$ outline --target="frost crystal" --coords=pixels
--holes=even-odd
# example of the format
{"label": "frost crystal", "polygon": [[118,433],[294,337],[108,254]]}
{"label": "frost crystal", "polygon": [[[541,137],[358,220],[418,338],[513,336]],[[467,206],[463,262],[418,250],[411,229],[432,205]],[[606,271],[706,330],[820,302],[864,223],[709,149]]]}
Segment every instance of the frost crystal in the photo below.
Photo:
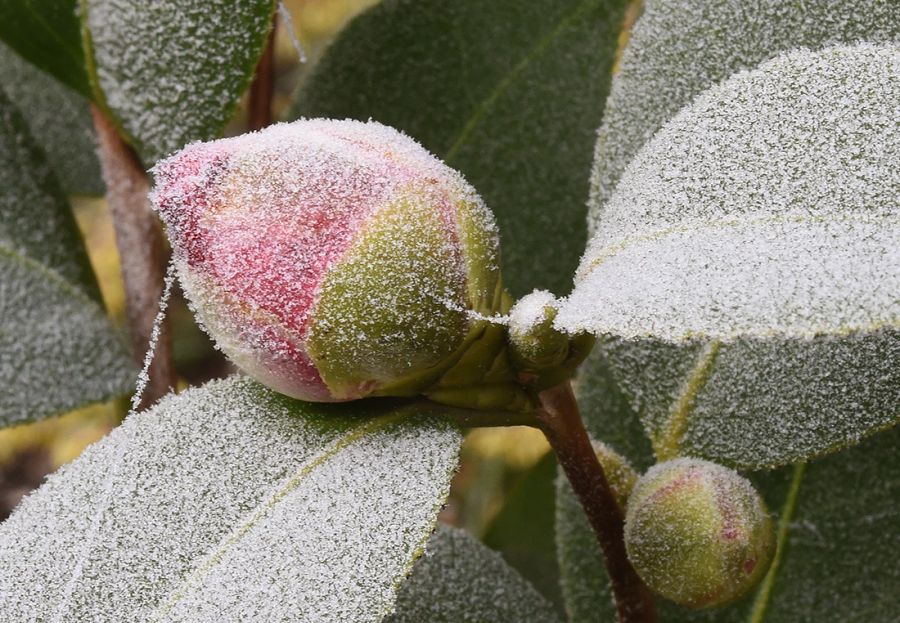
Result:
{"label": "frost crystal", "polygon": [[[133,622],[162,621],[206,622],[211,620],[275,622],[304,621],[377,621],[392,608],[398,584],[406,576],[434,526],[438,509],[447,495],[461,436],[446,424],[414,414],[361,412],[375,417],[347,417],[345,411],[291,401],[247,379],[221,381],[165,399],[152,409],[135,415],[34,492],[0,528],[0,621],[12,623],[35,620]],[[97,507],[108,478],[113,492],[107,509]],[[110,465],[122,456],[121,467],[111,472]],[[89,539],[98,510],[100,523]]]}
{"label": "frost crystal", "polygon": [[[900,355],[896,318],[900,317],[900,171],[893,157],[899,152],[900,50],[896,45],[862,45],[786,54],[750,72],[742,72],[700,96],[662,129],[633,160],[604,211],[604,226],[596,232],[582,261],[575,290],[563,306],[556,322],[567,330],[585,329],[623,341],[609,345],[617,368],[653,436],[676,435],[662,443],[683,442],[697,454],[747,464],[768,464],[805,456],[857,440],[861,434],[895,421],[899,387],[896,364]],[[648,371],[655,360],[666,379],[684,362],[687,372],[676,381],[678,399],[664,392],[671,383]],[[677,354],[694,344],[703,339],[724,340],[723,348],[702,348],[693,363]]]}

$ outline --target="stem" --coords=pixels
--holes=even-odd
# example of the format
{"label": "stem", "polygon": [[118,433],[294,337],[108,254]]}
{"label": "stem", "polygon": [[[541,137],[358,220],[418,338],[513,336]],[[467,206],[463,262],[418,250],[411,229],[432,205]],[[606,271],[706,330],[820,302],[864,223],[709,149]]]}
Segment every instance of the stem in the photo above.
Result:
{"label": "stem", "polygon": [[[126,313],[134,361],[140,366],[148,346],[163,287],[167,255],[162,230],[148,200],[149,184],[146,173],[135,151],[121,138],[113,124],[97,106],[92,106],[93,123],[98,136],[100,161],[107,192],[107,200],[114,225],[126,298]],[[161,329],[154,360],[149,370],[149,380],[139,408],[146,408],[171,390],[176,380],[168,324],[164,322]]]}
{"label": "stem", "polygon": [[652,623],[656,621],[655,603],[650,593],[631,565],[627,557],[624,542],[624,524],[622,512],[616,501],[603,470],[596,456],[580,416],[577,403],[570,385],[566,383],[539,393],[541,408],[538,413],[544,434],[552,447],[585,512],[601,546],[617,609],[619,623]]}
{"label": "stem", "polygon": [[273,14],[272,25],[263,53],[257,65],[254,78],[249,90],[248,115],[247,123],[249,130],[254,131],[262,129],[272,123],[272,107],[275,77],[275,59],[274,48],[278,16],[277,12]]}

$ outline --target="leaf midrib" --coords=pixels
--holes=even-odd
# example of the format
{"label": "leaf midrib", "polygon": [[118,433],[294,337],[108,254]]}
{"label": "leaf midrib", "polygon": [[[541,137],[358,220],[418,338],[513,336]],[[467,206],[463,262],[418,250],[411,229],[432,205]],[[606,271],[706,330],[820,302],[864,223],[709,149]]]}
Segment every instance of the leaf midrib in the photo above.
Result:
{"label": "leaf midrib", "polygon": [[373,418],[351,430],[333,441],[313,459],[305,464],[278,489],[258,504],[245,521],[234,529],[228,537],[224,539],[215,551],[207,556],[205,561],[188,576],[184,580],[179,588],[170,593],[171,597],[159,606],[149,619],[153,623],[157,622],[183,599],[211,569],[221,562],[227,552],[235,546],[279,503],[293,491],[298,488],[305,478],[340,452],[367,435],[382,429],[409,416],[404,411]]}

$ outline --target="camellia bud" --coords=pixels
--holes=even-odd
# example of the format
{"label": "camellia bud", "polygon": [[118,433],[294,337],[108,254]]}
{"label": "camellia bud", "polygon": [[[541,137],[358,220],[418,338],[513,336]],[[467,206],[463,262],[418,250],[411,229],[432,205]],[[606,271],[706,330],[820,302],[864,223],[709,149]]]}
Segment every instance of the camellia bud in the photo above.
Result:
{"label": "camellia bud", "polygon": [[680,458],[653,466],[637,483],[628,502],[625,529],[626,550],[634,568],[651,590],[681,605],[700,607],[723,605],[740,597],[761,580],[770,564],[775,544],[773,527],[762,500],[749,481],[730,469],[707,461],[688,458]]}
{"label": "camellia bud", "polygon": [[166,224],[183,288],[203,326],[222,350],[246,373],[282,393],[309,401],[344,401],[372,395],[415,395],[436,384],[454,369],[454,378],[474,384],[481,376],[457,369],[474,350],[498,378],[505,378],[495,362],[503,347],[502,328],[494,328],[488,317],[506,313],[510,301],[500,283],[497,230],[490,211],[463,178],[405,135],[375,122],[304,120],[242,136],[192,145],[155,166],[156,186],[150,198]]}
{"label": "camellia bud", "polygon": [[509,334],[510,354],[521,380],[540,389],[556,385],[571,376],[577,366],[588,354],[594,340],[592,335],[585,333],[573,336],[556,328],[554,323],[558,310],[558,301],[550,292],[537,290],[516,302],[509,313]]}

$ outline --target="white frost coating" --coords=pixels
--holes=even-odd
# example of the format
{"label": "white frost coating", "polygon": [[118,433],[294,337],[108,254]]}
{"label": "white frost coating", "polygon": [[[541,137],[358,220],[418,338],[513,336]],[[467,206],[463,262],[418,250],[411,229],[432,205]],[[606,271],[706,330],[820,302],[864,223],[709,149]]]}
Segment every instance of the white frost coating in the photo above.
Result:
{"label": "white frost coating", "polygon": [[[0,621],[46,620],[61,604],[62,594],[77,564],[84,569],[60,615],[64,621],[124,622],[169,621],[378,621],[393,605],[396,589],[434,525],[437,512],[447,494],[461,435],[439,421],[391,414],[370,418],[342,416],[343,411],[291,401],[240,377],[168,397],[151,410],[137,414],[30,495],[0,529]],[[113,484],[114,495],[102,521],[95,546],[86,551],[81,547],[112,458],[125,456]]]}
{"label": "white frost coating", "polygon": [[555,309],[558,303],[556,297],[551,293],[545,290],[535,290],[515,303],[509,314],[509,323],[510,331],[519,335],[526,335],[533,329],[547,318],[547,308]]}
{"label": "white frost coating", "polygon": [[130,413],[134,413],[140,404],[149,381],[149,370],[152,365],[158,343],[162,325],[164,321],[176,276],[174,258],[171,258],[168,264],[164,282],[164,287],[157,306],[158,310],[153,323],[146,352],[143,361],[143,365],[138,377],[134,393],[131,400],[131,408]]}
{"label": "white frost coating", "polygon": [[552,607],[531,584],[505,562],[500,554],[491,550],[463,530],[441,524],[428,543],[425,554],[414,567],[411,576],[403,585],[398,595],[396,612],[385,619],[385,623],[548,623],[560,621]]}
{"label": "white frost coating", "polygon": [[241,95],[248,85],[269,29],[274,6],[270,0],[84,0],[82,4],[90,34],[98,82],[107,104],[128,134],[134,138],[142,156],[150,163],[194,140],[211,138],[219,134],[233,112]]}
{"label": "white frost coating", "polygon": [[785,55],[751,72],[743,72],[705,93],[667,124],[632,162],[605,211],[605,225],[593,238],[580,266],[576,289],[563,305],[557,323],[569,331],[587,330],[627,337],[649,335],[674,341],[700,335],[722,338],[773,335],[807,336],[896,326],[900,313],[900,173],[895,157],[900,151],[900,47],[863,44],[818,52],[800,51]]}
{"label": "white frost coating", "polygon": [[900,41],[900,4],[893,0],[805,0],[801,3],[781,0],[646,0],[642,14],[634,29],[624,53],[607,102],[596,145],[589,204],[589,225],[592,233],[606,226],[604,208],[626,167],[638,151],[666,121],[703,91],[742,69],[749,69],[786,51],[801,47],[818,49],[843,43]]}

